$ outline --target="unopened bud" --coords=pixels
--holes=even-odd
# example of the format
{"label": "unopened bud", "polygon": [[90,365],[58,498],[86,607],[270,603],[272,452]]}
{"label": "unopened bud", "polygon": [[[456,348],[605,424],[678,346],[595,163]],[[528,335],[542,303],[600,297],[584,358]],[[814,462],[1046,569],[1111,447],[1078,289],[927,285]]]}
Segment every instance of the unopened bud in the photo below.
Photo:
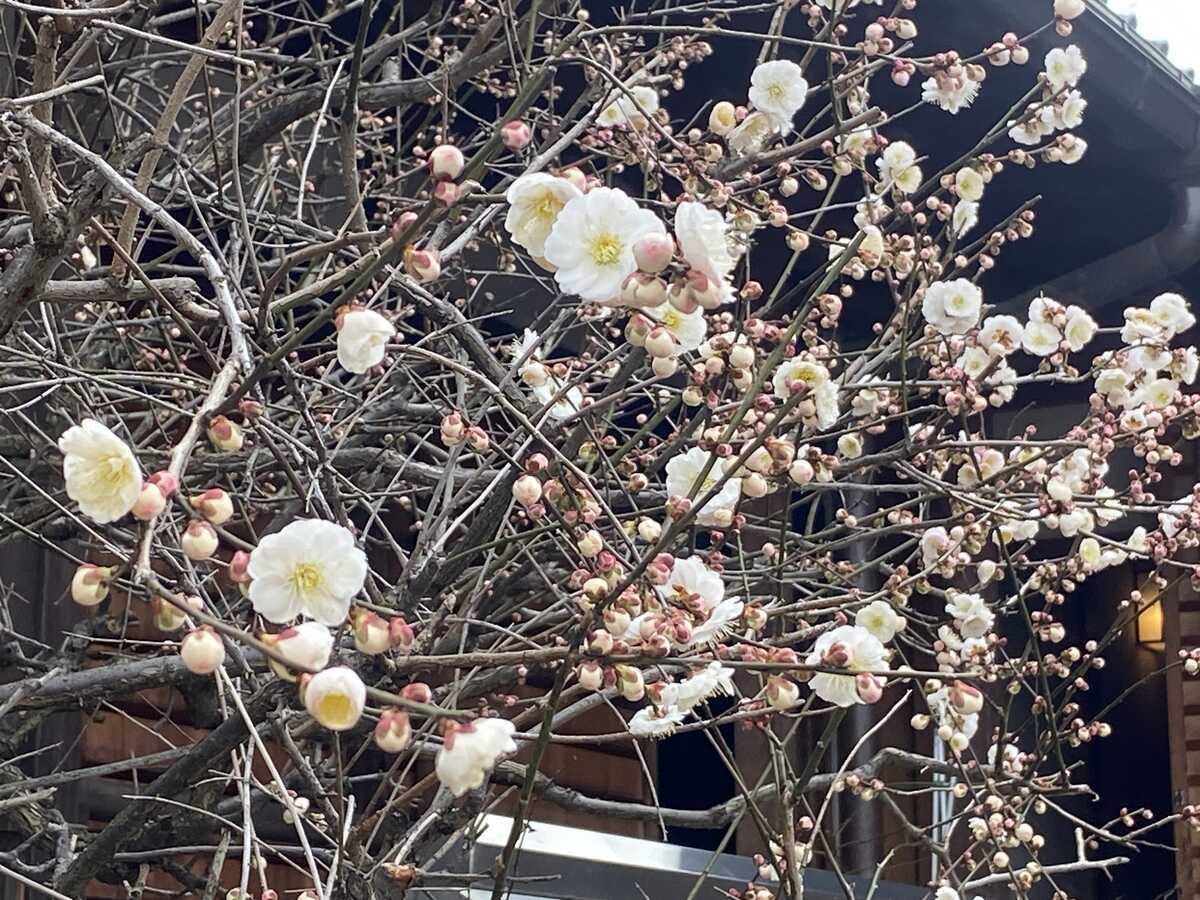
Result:
{"label": "unopened bud", "polygon": [[195,510],[209,522],[215,525],[219,525],[228,521],[233,516],[234,508],[232,500],[228,493],[220,488],[210,488],[203,493],[193,497],[189,501]]}
{"label": "unopened bud", "polygon": [[193,519],[189,523],[180,540],[181,549],[188,558],[194,561],[200,561],[210,558],[219,546],[219,538],[213,526],[202,519]]}
{"label": "unopened bud", "polygon": [[184,636],[180,649],[180,655],[186,668],[195,675],[210,675],[224,663],[226,654],[224,643],[210,626],[200,626]]}

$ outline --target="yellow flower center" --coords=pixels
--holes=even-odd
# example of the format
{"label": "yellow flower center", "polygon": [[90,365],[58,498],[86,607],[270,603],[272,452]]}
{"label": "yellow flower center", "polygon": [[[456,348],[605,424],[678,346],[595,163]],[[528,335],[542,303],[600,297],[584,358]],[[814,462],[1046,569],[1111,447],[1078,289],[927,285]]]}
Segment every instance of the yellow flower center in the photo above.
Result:
{"label": "yellow flower center", "polygon": [[769,98],[774,102],[778,102],[784,99],[786,91],[783,85],[779,83],[774,83],[769,85],[766,92]]}
{"label": "yellow flower center", "polygon": [[323,576],[318,566],[310,562],[299,563],[294,569],[291,578],[292,586],[297,593],[306,594],[315,590],[323,583]]}
{"label": "yellow flower center", "polygon": [[336,724],[349,721],[352,717],[353,707],[351,699],[347,694],[332,692],[322,697],[318,703],[319,721]]}
{"label": "yellow flower center", "polygon": [[554,194],[546,191],[534,205],[535,214],[540,218],[544,220],[554,220],[563,206],[558,201]]}
{"label": "yellow flower center", "polygon": [[130,477],[130,468],[127,460],[119,456],[111,456],[106,458],[101,470],[100,477],[108,486],[115,487],[119,485]]}
{"label": "yellow flower center", "polygon": [[589,249],[590,254],[595,264],[602,266],[608,266],[617,262],[621,256],[622,248],[622,242],[617,235],[610,233],[604,233],[592,239]]}
{"label": "yellow flower center", "polygon": [[660,322],[668,331],[674,331],[681,323],[681,314],[673,307],[668,307],[663,313]]}

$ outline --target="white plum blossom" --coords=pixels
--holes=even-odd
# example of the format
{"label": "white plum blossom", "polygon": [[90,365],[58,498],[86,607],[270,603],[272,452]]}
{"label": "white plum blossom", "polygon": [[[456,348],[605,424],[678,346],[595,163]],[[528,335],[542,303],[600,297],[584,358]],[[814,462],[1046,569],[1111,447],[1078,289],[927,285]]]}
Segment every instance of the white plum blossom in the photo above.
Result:
{"label": "white plum blossom", "polygon": [[536,400],[544,406],[551,404],[548,415],[559,420],[571,418],[583,408],[584,393],[577,384],[569,384],[554,374],[541,362],[540,335],[532,329],[525,329],[522,340],[513,342],[512,352],[513,358],[521,362],[517,373],[530,388]]}
{"label": "white plum blossom", "polygon": [[992,629],[994,622],[994,614],[980,594],[952,591],[947,592],[948,601],[944,610],[953,617],[959,633],[966,638],[981,638]]}
{"label": "white plum blossom", "polygon": [[558,215],[544,246],[544,256],[556,269],[554,276],[562,290],[589,301],[606,301],[618,296],[625,279],[638,268],[632,248],[639,238],[652,233],[665,234],[665,226],[654,213],[640,208],[635,201],[619,189],[600,187],[570,200]]}
{"label": "white plum blossom", "polygon": [[886,147],[877,163],[881,178],[885,184],[890,184],[902,193],[913,193],[919,188],[923,178],[920,167],[916,163],[916,154],[911,145],[901,140],[890,144]]}
{"label": "white plum blossom", "polygon": [[662,695],[664,706],[677,708],[688,713],[696,706],[715,695],[732,695],[734,691],[733,679],[734,669],[722,666],[720,662],[711,662],[705,667],[681,682],[666,685]]}
{"label": "white plum blossom", "polygon": [[395,327],[381,314],[373,310],[355,309],[346,313],[340,320],[337,341],[337,353],[339,364],[348,371],[361,375],[382,362],[388,343],[396,333]]}
{"label": "white plum blossom", "polygon": [[727,598],[719,603],[710,613],[706,620],[694,628],[688,646],[698,646],[723,638],[733,631],[737,621],[742,615],[744,611],[744,602],[735,598]]}
{"label": "white plum blossom", "polygon": [[1098,326],[1094,319],[1084,310],[1080,307],[1072,305],[1067,308],[1066,319],[1063,335],[1070,349],[1075,352],[1081,351],[1094,337],[1098,330]]}
{"label": "white plum blossom", "polygon": [[352,598],[363,588],[368,569],[365,553],[356,546],[352,533],[336,523],[314,519],[300,519],[290,523],[278,532],[263,537],[250,555],[248,573],[251,579],[249,598],[255,611],[271,622],[286,623],[302,615],[332,627],[345,622]]}
{"label": "white plum blossom", "polygon": [[897,632],[905,626],[905,619],[896,613],[892,605],[882,600],[876,600],[856,612],[854,624],[867,631],[881,642],[886,643],[892,640]]}
{"label": "white plum blossom", "polygon": [[1074,88],[1087,69],[1087,63],[1079,47],[1075,45],[1071,45],[1064,49],[1057,47],[1049,51],[1045,59],[1045,72],[1050,88],[1057,92],[1068,87]]}
{"label": "white plum blossom", "polygon": [[[880,673],[888,670],[887,652],[880,640],[865,628],[854,625],[843,625],[819,636],[805,663],[809,665],[824,665],[857,673],[861,672]],[[859,692],[859,685],[854,675],[817,672],[807,684],[822,699],[841,707],[847,707],[864,702]],[[882,676],[876,675],[880,682],[884,680]]]}
{"label": "white plum blossom", "polygon": [[[724,473],[720,458],[698,447],[694,447],[685,453],[673,457],[666,465],[668,495],[672,497],[692,497],[693,501],[698,501],[717,485]],[[717,493],[696,512],[695,521],[703,527],[727,527],[731,520],[733,511],[741,494],[741,478],[731,477],[724,481]],[[707,466],[709,472],[703,474]]]}
{"label": "white plum blossom", "polygon": [[720,286],[722,294],[722,302],[728,303],[734,300],[732,289],[728,283],[728,278],[736,261],[729,251],[726,221],[721,213],[695,201],[684,201],[677,207],[674,220],[674,228],[681,254],[690,266]]}
{"label": "white plum blossom", "polygon": [[983,292],[968,279],[960,278],[945,282],[935,282],[926,288],[922,304],[922,312],[926,320],[943,335],[964,334],[977,324],[982,306]]}
{"label": "white plum blossom", "polygon": [[530,173],[517,178],[506,192],[506,199],[509,205],[504,224],[514,242],[526,249],[536,258],[545,258],[544,246],[559,215],[568,202],[581,195],[580,190],[567,179],[543,173]]}
{"label": "white plum blossom", "polygon": [[698,350],[702,345],[707,334],[708,323],[703,310],[699,308],[694,309],[689,312],[683,312],[671,303],[665,303],[642,311],[646,316],[663,326],[675,341],[680,350],[690,352]]}
{"label": "white plum blossom", "polygon": [[630,719],[627,725],[629,733],[635,737],[657,739],[669,736],[687,718],[688,712],[673,706],[665,707],[656,707],[648,705],[638,710]]}
{"label": "white plum blossom", "polygon": [[776,130],[770,116],[762,112],[756,111],[749,114],[732,132],[727,139],[730,148],[735,152],[741,154],[748,154],[756,152],[764,145],[766,141]]}
{"label": "white plum blossom", "polygon": [[955,173],[954,182],[955,188],[959,196],[964,200],[976,202],[981,201],[985,187],[985,182],[983,177],[975,167],[969,166],[964,166]]}
{"label": "white plum blossom", "polygon": [[676,559],[666,584],[661,586],[659,590],[664,597],[675,597],[682,603],[693,601],[697,603],[700,610],[707,614],[717,607],[724,598],[724,581],[719,574],[713,571],[696,555],[683,559]]}
{"label": "white plum blossom", "polygon": [[518,751],[512,736],[515,731],[514,723],[502,718],[479,718],[462,725],[452,726],[437,754],[435,768],[438,779],[454,796],[459,797],[482,786],[487,775],[495,766],[501,757]]}
{"label": "white plum blossom", "polygon": [[72,426],[59,438],[58,446],[63,455],[63,472],[68,497],[78,504],[81,512],[99,524],[106,524],[120,519],[132,510],[142,491],[143,479],[137,460],[129,446],[100,421],[86,417],[79,425]]}
{"label": "white plum blossom", "polygon": [[1067,130],[1077,128],[1082,125],[1087,102],[1078,90],[1071,90],[1055,108],[1055,125],[1060,129]]}
{"label": "white plum blossom", "polygon": [[956,236],[960,237],[968,233],[978,224],[979,203],[971,201],[961,200],[955,205],[951,220],[951,228]]}
{"label": "white plum blossom", "polygon": [[807,392],[800,406],[812,408],[799,410],[808,422],[822,429],[831,427],[840,415],[837,389],[830,376],[829,371],[824,365],[809,357],[801,355],[785,361],[776,369],[773,378],[773,391],[778,398],[786,401],[798,386],[805,386]]}
{"label": "white plum blossom", "polygon": [[629,126],[637,128],[646,128],[649,118],[658,111],[660,104],[659,94],[652,86],[638,85],[629,89],[628,95],[623,92],[603,109],[597,119],[600,124],[607,127],[620,126]]}
{"label": "white plum blossom", "polygon": [[1190,311],[1188,302],[1181,295],[1174,293],[1164,293],[1155,297],[1151,302],[1149,311],[1155,322],[1161,327],[1168,337],[1172,337],[1192,327],[1195,323],[1195,317]]}
{"label": "white plum blossom", "polygon": [[1010,315],[992,315],[983,320],[978,335],[978,341],[981,346],[990,350],[999,347],[1001,353],[1006,355],[1018,349],[1022,344],[1024,333],[1024,328],[1018,319]]}
{"label": "white plum blossom", "polygon": [[1040,320],[1032,320],[1024,326],[1022,345],[1026,352],[1039,357],[1049,356],[1057,351],[1062,340],[1062,336],[1058,329],[1051,323]]}
{"label": "white plum blossom", "polygon": [[757,109],[769,117],[772,127],[785,135],[792,130],[792,119],[804,103],[808,89],[808,84],[799,65],[787,60],[775,60],[758,64],[752,74],[748,97]]}
{"label": "white plum blossom", "polygon": [[964,76],[952,77],[942,75],[929,78],[922,83],[922,101],[935,105],[953,115],[970,106],[976,98],[981,87],[980,83]]}

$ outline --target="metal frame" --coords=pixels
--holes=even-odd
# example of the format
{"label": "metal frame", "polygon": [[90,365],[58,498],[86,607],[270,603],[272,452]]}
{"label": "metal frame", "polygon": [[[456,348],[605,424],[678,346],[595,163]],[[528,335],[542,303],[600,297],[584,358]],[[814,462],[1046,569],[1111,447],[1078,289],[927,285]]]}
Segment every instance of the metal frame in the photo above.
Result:
{"label": "metal frame", "polygon": [[[535,822],[527,824],[513,876],[517,878],[547,879],[516,884],[516,889],[533,893],[508,894],[508,900],[626,900],[632,898],[675,900],[687,897],[699,879],[703,882],[699,897],[714,896],[713,889],[744,888],[748,882],[759,879],[755,864],[747,857],[711,852],[673,844],[619,836],[589,830]],[[506,844],[513,823],[510,817],[485,815],[473,837],[464,839],[443,862],[445,872],[491,872],[496,858]],[[810,868],[804,872],[805,900],[847,900],[846,892],[833,873]],[[445,900],[449,896],[475,900],[489,900],[492,890],[485,877],[478,888],[459,893],[440,888],[412,889],[413,900]],[[929,894],[922,888],[882,882],[870,896],[875,900],[919,900]],[[868,896],[869,879],[848,878],[857,898]]]}

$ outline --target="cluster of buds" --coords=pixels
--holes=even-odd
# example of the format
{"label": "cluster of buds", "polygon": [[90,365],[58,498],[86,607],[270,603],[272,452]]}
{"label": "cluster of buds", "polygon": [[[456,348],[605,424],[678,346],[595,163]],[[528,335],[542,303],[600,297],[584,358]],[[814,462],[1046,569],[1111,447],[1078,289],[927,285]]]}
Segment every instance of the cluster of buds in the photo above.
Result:
{"label": "cluster of buds", "polygon": [[1018,65],[1025,65],[1029,60],[1030,55],[1028,48],[1022,45],[1016,33],[1008,32],[1003,36],[1001,40],[990,45],[985,52],[990,63],[996,66],[1005,66],[1011,63]]}
{"label": "cluster of buds", "polygon": [[490,438],[484,429],[477,425],[469,425],[459,412],[453,412],[446,415],[442,420],[439,431],[442,443],[447,447],[453,447],[464,443],[475,452],[484,453],[490,449]]}
{"label": "cluster of buds", "polygon": [[357,607],[350,612],[351,629],[356,649],[366,655],[379,655],[394,649],[404,654],[411,652],[415,639],[413,630],[403,617],[397,617],[387,620],[376,613],[363,607]]}

